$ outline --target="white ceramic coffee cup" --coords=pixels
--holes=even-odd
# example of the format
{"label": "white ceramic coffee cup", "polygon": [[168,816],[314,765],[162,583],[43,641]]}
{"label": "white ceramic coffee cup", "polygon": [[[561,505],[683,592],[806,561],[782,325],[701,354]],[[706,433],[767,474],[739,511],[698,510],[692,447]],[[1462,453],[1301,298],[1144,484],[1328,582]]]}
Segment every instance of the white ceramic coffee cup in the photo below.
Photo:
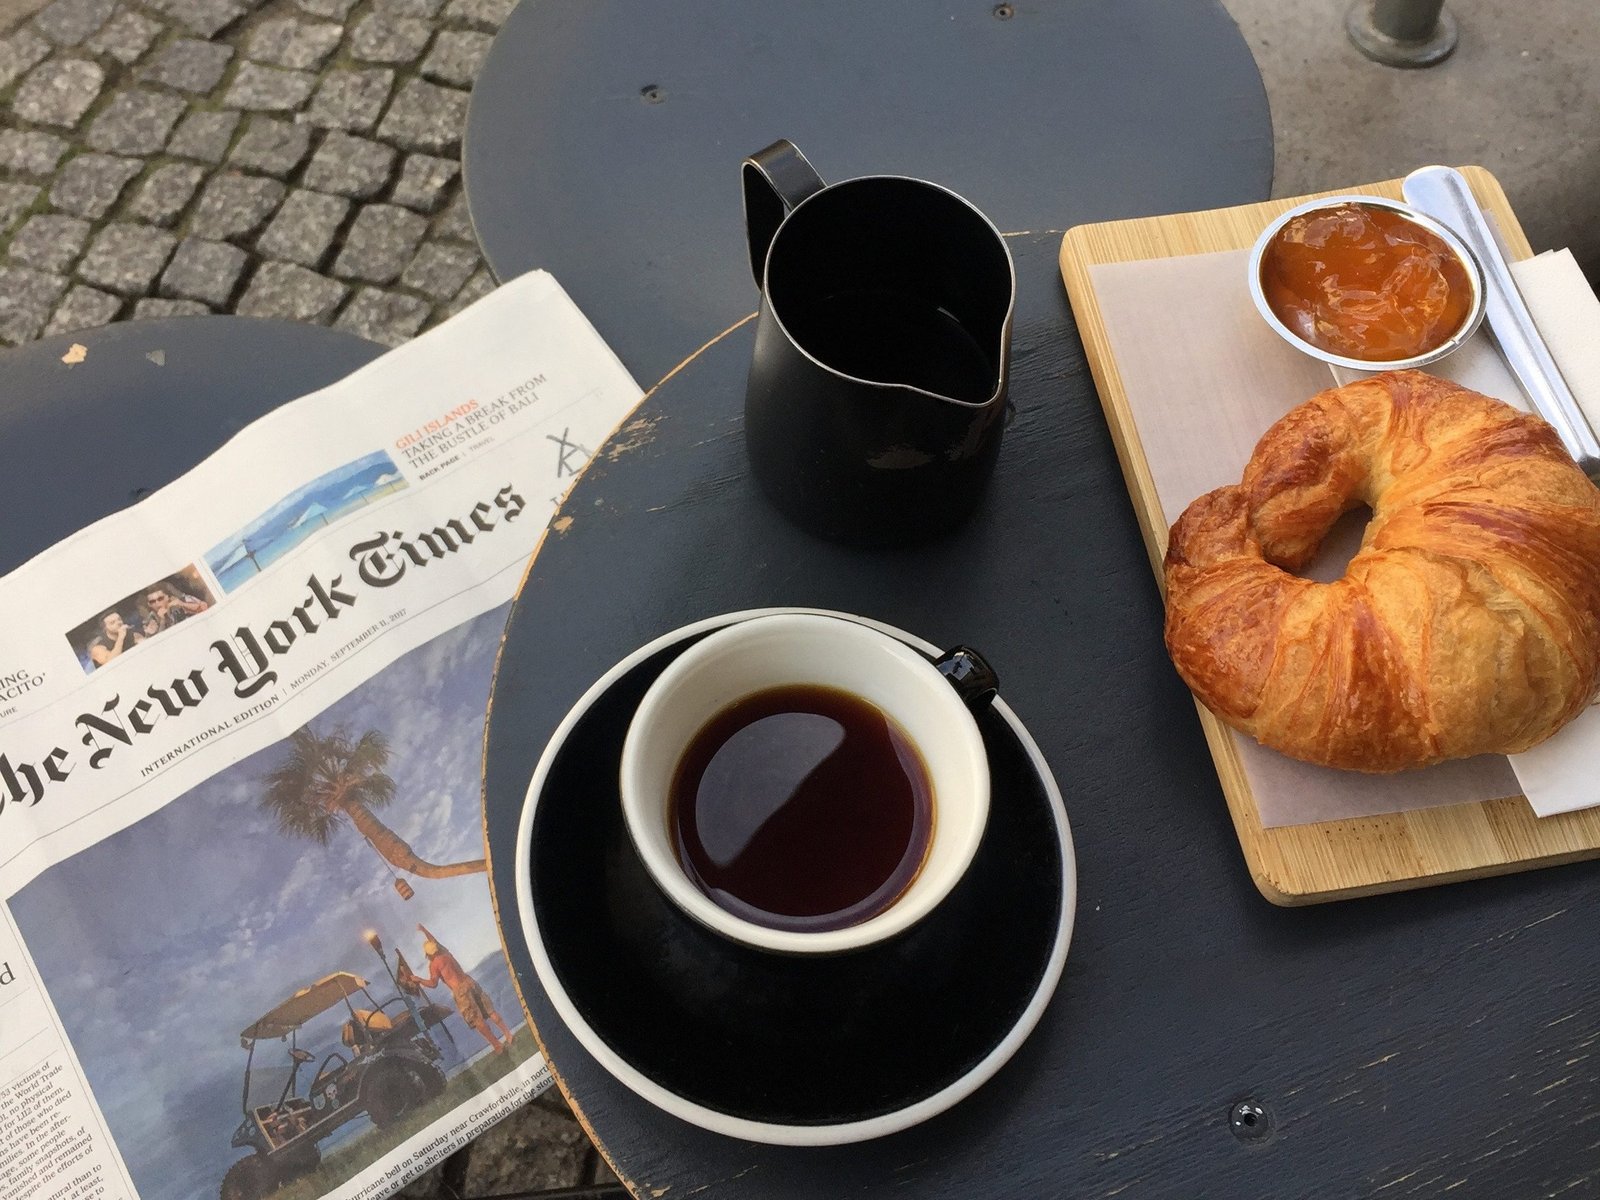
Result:
{"label": "white ceramic coffee cup", "polygon": [[[957,884],[973,860],[987,821],[990,788],[986,752],[970,705],[984,705],[993,694],[993,674],[970,650],[951,651],[938,666],[900,641],[867,626],[842,618],[802,613],[759,616],[721,629],[691,646],[660,674],[640,702],[625,737],[620,769],[620,788],[626,826],[639,856],[656,884],[682,911],[711,930],[749,946],[785,953],[837,953],[863,947],[903,932],[934,909]],[[873,704],[899,726],[920,754],[932,785],[934,818],[930,844],[918,874],[888,909],[849,927],[824,930],[782,930],[757,924],[723,909],[691,880],[679,862],[669,821],[669,795],[677,767],[695,735],[719,713],[754,693],[785,685],[817,685],[843,690]]]}

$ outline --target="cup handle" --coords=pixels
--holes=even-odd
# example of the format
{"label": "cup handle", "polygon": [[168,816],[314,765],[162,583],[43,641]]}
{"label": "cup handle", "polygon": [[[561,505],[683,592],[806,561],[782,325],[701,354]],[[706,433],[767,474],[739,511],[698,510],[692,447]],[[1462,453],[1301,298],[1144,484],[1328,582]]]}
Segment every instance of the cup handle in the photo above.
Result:
{"label": "cup handle", "polygon": [[976,711],[988,706],[998,693],[998,676],[988,662],[974,650],[963,646],[956,646],[939,656],[933,665],[955,688],[967,706]]}
{"label": "cup handle", "polygon": [[800,150],[788,139],[781,139],[745,159],[741,168],[744,213],[751,268],[758,290],[762,288],[767,252],[779,226],[790,211],[801,202],[826,185]]}

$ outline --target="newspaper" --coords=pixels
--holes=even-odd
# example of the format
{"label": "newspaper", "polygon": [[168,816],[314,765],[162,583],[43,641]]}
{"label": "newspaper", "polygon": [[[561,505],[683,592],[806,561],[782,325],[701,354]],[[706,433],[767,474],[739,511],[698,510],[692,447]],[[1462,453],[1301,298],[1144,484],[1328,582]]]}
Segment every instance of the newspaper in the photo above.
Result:
{"label": "newspaper", "polygon": [[558,501],[588,457],[639,401],[639,389],[552,277],[536,272],[508,284],[436,330],[254,423],[190,472],[132,508],[95,523],[0,579],[0,1196],[8,1200],[371,1200],[394,1192],[548,1083],[549,1076],[523,1019],[490,907],[479,800],[481,742],[491,671],[509,601]]}

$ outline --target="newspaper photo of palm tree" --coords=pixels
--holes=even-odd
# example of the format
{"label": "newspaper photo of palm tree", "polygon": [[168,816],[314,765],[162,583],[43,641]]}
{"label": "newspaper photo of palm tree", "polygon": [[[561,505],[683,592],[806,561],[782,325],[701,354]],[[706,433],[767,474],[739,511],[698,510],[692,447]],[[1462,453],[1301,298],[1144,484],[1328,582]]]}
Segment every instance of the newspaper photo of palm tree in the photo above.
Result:
{"label": "newspaper photo of palm tree", "polygon": [[[483,858],[441,865],[421,859],[410,845],[381,820],[373,810],[387,806],[395,797],[395,782],[384,770],[390,758],[389,739],[379,730],[366,730],[356,739],[340,727],[319,736],[308,723],[289,737],[287,759],[269,775],[261,805],[273,815],[281,832],[325,846],[337,830],[350,826],[391,869],[424,878],[437,879],[487,871]],[[402,876],[394,875],[396,890],[408,900],[413,890]]]}
{"label": "newspaper photo of palm tree", "polygon": [[287,735],[224,768],[143,818],[41,873],[8,903],[142,1200],[312,1200],[346,1182],[441,1119],[537,1055],[500,945],[485,870],[478,789],[484,709],[506,609],[502,606],[416,647]]}

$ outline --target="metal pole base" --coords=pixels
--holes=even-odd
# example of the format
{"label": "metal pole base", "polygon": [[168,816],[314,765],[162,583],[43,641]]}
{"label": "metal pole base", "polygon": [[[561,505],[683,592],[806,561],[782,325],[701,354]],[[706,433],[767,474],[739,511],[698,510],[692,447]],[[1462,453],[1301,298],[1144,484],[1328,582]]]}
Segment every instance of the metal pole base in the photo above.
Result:
{"label": "metal pole base", "polygon": [[1430,34],[1418,40],[1400,40],[1384,32],[1374,23],[1374,10],[1377,0],[1358,0],[1347,13],[1346,30],[1349,38],[1365,56],[1386,65],[1408,68],[1417,68],[1435,65],[1448,57],[1457,46],[1459,27],[1450,12],[1441,8],[1434,28]]}

